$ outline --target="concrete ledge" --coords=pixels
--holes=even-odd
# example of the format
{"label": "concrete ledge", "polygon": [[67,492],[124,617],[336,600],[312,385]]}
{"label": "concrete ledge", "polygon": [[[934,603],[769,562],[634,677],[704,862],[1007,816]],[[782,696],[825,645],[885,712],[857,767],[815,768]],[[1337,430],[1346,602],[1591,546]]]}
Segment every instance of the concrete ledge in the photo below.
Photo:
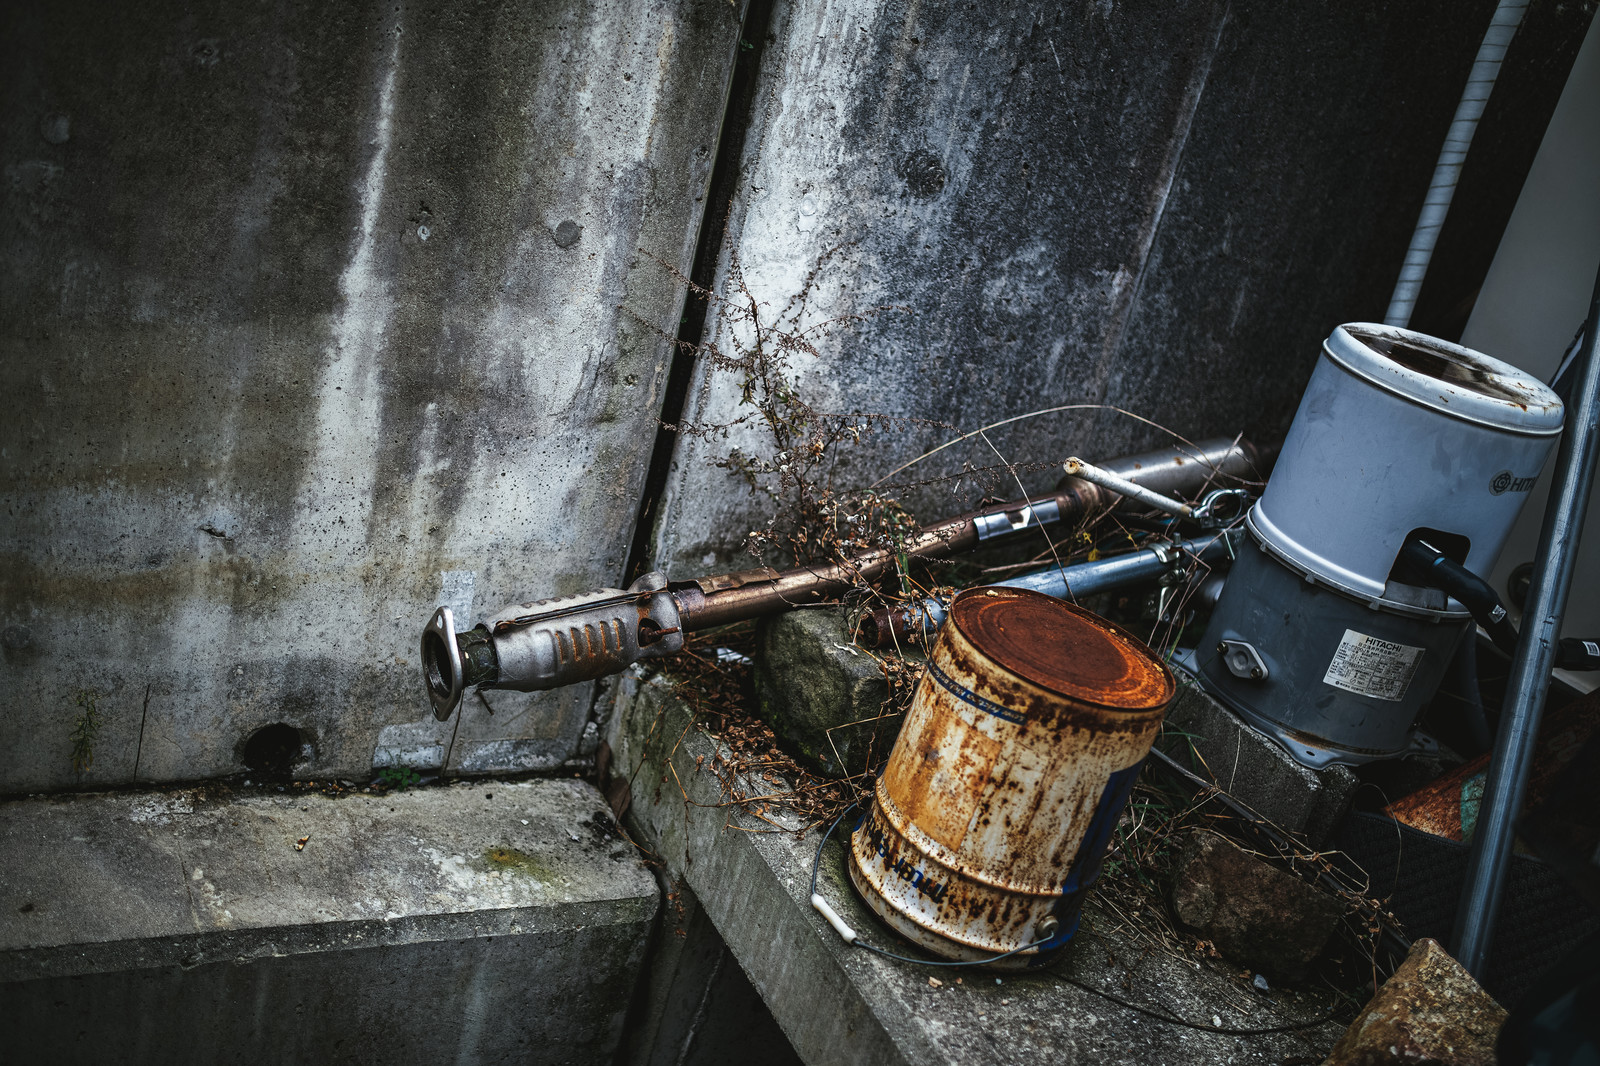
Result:
{"label": "concrete ledge", "polygon": [[[934,969],[889,960],[845,945],[809,905],[809,876],[818,834],[798,836],[724,805],[715,776],[696,767],[710,764],[720,751],[716,739],[694,726],[691,713],[663,684],[630,678],[621,686],[610,738],[619,773],[632,779],[631,820],[661,854],[673,876],[685,880],[803,1060],[816,1064],[1092,1062],[1109,1064],[1278,1063],[1291,1056],[1318,1062],[1342,1030],[1328,1023],[1307,1032],[1242,1037],[1165,1025],[1043,974],[1003,976],[1003,984],[981,971]],[[1219,1015],[1228,1028],[1270,1027],[1317,1015],[1331,1002],[1319,996],[1276,993],[1270,1001],[1242,990],[1225,976],[1125,939],[1091,910],[1071,952],[1050,970],[1159,1010],[1165,1006],[1202,1025]],[[896,952],[916,953],[884,928],[856,897],[844,873],[842,847],[829,845],[819,889],[850,925],[871,942]],[[783,828],[798,828],[798,820],[769,809],[766,816]]]}
{"label": "concrete ledge", "polygon": [[609,816],[593,786],[570,780],[462,784],[395,794],[239,792],[222,788],[27,799],[0,803],[0,840],[8,865],[0,884],[0,989],[13,1019],[8,1042],[24,1059],[103,1062],[108,1047],[123,1061],[460,1061],[609,1062],[615,1053],[658,903],[657,886],[630,846],[606,829]]}

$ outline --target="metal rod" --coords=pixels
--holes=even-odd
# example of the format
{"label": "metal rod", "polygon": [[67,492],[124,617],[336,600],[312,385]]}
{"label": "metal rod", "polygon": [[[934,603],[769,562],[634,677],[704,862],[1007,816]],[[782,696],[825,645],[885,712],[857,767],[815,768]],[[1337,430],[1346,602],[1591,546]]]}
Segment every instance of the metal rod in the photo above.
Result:
{"label": "metal rod", "polygon": [[1092,465],[1076,457],[1070,457],[1064,464],[1064,469],[1069,476],[1077,477],[1110,491],[1115,492],[1153,508],[1172,514],[1187,517],[1193,513],[1193,508],[1184,502],[1167,497],[1111,472]]}
{"label": "metal rod", "polygon": [[1520,812],[1559,641],[1559,634],[1600,451],[1600,279],[1598,275],[1586,326],[1583,352],[1559,449],[1553,486],[1549,497],[1516,652],[1512,664],[1500,729],[1495,743],[1456,924],[1456,958],[1477,978],[1483,977],[1504,886],[1506,869]]}

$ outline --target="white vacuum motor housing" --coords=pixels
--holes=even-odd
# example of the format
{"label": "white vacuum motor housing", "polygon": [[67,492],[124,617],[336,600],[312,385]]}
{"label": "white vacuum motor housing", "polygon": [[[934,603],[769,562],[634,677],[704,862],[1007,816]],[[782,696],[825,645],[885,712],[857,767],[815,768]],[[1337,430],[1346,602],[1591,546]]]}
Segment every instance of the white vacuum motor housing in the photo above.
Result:
{"label": "white vacuum motor housing", "polygon": [[1486,579],[1563,426],[1562,402],[1547,386],[1512,366],[1455,344],[1396,327],[1354,322],[1335,329],[1325,343],[1267,487],[1246,520],[1264,563],[1238,568],[1224,588],[1197,657],[1204,686],[1279,739],[1303,763],[1362,762],[1404,753],[1420,706],[1429,700],[1470,617],[1464,607],[1440,593],[1396,582],[1390,574],[1406,538],[1415,534]]}
{"label": "white vacuum motor housing", "polygon": [[1383,600],[1390,571],[1407,534],[1421,527],[1465,537],[1471,548],[1459,562],[1486,579],[1563,425],[1563,403],[1547,386],[1512,366],[1463,347],[1400,328],[1368,323],[1353,323],[1336,328],[1326,342],[1264,494],[1248,518],[1252,530],[1269,552],[1324,583],[1366,600]]}

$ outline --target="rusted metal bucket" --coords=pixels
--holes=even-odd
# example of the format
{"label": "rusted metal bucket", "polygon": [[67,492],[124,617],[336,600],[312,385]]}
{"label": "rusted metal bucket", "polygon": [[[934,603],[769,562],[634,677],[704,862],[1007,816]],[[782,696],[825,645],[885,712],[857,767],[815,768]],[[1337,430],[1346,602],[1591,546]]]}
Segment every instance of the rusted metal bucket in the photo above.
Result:
{"label": "rusted metal bucket", "polygon": [[894,929],[936,954],[957,960],[979,960],[1043,941],[1036,947],[993,965],[1014,970],[1043,964],[1075,933],[1084,896],[1098,874],[1108,841],[1176,689],[1173,676],[1142,642],[1106,620],[1040,593],[1013,587],[970,588],[955,598],[867,816],[851,838],[850,878],[866,902]]}

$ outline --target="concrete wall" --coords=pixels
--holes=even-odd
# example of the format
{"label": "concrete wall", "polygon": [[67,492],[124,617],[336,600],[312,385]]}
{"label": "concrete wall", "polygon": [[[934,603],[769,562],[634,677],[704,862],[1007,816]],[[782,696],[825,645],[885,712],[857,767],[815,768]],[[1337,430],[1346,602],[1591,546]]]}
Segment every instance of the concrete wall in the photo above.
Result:
{"label": "concrete wall", "polygon": [[[1111,457],[1169,440],[1144,418],[1190,437],[1244,432],[1267,441],[1284,432],[1323,339],[1341,321],[1381,318],[1443,136],[1493,3],[1320,4],[1238,3],[913,4],[894,0],[834,0],[778,8],[722,270],[725,285],[735,257],[755,295],[775,317],[828,249],[844,247],[825,267],[804,322],[813,325],[885,304],[906,308],[826,335],[818,353],[792,361],[801,389],[820,410],[874,412],[926,420],[877,432],[864,446],[839,448],[829,476],[841,487],[863,487],[931,447],[1000,419],[1065,404],[1084,407],[998,428],[889,480],[906,484],[1011,460],[1029,492],[1051,485],[1068,454]],[[741,561],[741,539],[764,519],[763,500],[713,461],[733,448],[772,455],[757,420],[716,438],[680,440],[653,551],[679,572]],[[983,492],[1020,495],[1016,482],[1002,475],[911,487],[904,498],[926,519],[967,509]],[[687,406],[688,421],[724,425],[748,415],[739,378],[702,364]],[[1545,52],[1591,12],[1536,3],[1519,46]]]}
{"label": "concrete wall", "polygon": [[[7,5],[0,30],[4,203],[0,210],[0,516],[0,793],[172,781],[238,771],[244,739],[273,722],[300,730],[300,776],[357,776],[391,763],[469,773],[552,768],[584,750],[590,686],[534,697],[492,692],[442,727],[426,715],[417,680],[415,636],[436,603],[468,616],[504,603],[619,581],[643,501],[660,523],[650,554],[679,574],[744,562],[739,542],[767,516],[741,479],[709,463],[733,445],[763,451],[748,424],[717,441],[681,440],[664,483],[643,488],[674,356],[670,344],[707,207],[720,137],[733,146],[722,265],[700,275],[724,287],[736,256],[770,315],[832,247],[807,323],[892,303],[902,309],[826,336],[794,369],[816,407],[906,418],[832,454],[835,484],[858,487],[960,430],[1058,404],[1116,405],[1187,435],[1281,432],[1321,339],[1336,322],[1381,313],[1431,167],[1493,0],[1306,5],[1224,1],[1004,5],[859,0],[756,4],[749,32],[729,0],[607,0],[601,3],[146,4],[128,10],[72,0]],[[1166,439],[1148,423],[1096,406],[1015,423],[912,469],[900,482],[1016,460],[1029,490],[1049,483],[1066,454],[1114,455]],[[727,422],[749,415],[728,378],[679,359],[690,421]],[[909,488],[906,500],[929,518],[1015,484],[1005,473]],[[1591,7],[1538,0],[1515,55],[1590,17]],[[760,70],[750,106],[725,107],[739,55]]]}
{"label": "concrete wall", "polygon": [[[738,6],[697,0],[304,4],[283,0],[256,4],[7,4],[0,46],[6,104],[0,134],[6,189],[0,287],[0,387],[10,402],[0,425],[0,792],[197,778],[237,770],[239,743],[261,725],[284,721],[304,733],[304,774],[363,775],[378,761],[475,771],[551,768],[577,751],[590,703],[589,686],[533,698],[501,693],[440,728],[425,713],[416,663],[416,636],[436,602],[462,609],[606,584],[621,576],[665,375],[682,292],[660,261],[689,269],[741,24]],[[88,694],[101,722],[89,767],[74,771],[72,734]]]}

